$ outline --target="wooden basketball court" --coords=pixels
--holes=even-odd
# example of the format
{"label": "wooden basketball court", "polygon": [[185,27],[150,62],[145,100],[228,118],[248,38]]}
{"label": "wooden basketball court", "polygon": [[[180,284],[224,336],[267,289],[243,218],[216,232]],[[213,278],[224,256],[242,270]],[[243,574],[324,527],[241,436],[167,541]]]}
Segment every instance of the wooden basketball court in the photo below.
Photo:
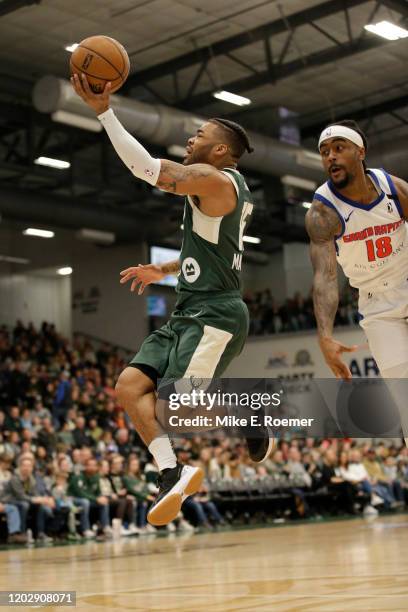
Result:
{"label": "wooden basketball court", "polygon": [[357,610],[408,611],[408,514],[393,517],[378,518],[370,523],[362,519],[315,524],[305,524],[184,536],[129,538],[114,542],[6,551],[0,553],[1,590],[75,590],[77,594],[77,609],[87,611],[215,611],[254,610],[288,612],[340,612]]}

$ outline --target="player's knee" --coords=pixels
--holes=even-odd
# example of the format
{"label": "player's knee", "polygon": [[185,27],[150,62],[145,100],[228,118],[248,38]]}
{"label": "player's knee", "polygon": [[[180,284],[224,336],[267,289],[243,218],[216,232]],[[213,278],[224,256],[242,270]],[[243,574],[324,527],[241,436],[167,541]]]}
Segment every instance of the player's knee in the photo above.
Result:
{"label": "player's knee", "polygon": [[133,402],[150,391],[154,390],[153,382],[148,379],[138,368],[128,367],[120,374],[115,387],[115,395],[117,402],[125,409],[129,402]]}
{"label": "player's knee", "polygon": [[125,406],[127,402],[129,396],[131,392],[130,385],[129,376],[127,376],[127,370],[124,370],[120,375],[116,383],[115,388],[115,396],[117,401],[121,406]]}

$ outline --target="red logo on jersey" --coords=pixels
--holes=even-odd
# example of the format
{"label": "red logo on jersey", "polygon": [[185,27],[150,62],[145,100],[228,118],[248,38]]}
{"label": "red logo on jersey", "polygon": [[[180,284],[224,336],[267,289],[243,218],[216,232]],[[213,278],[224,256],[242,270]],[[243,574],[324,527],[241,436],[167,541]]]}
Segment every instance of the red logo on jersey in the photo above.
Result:
{"label": "red logo on jersey", "polygon": [[406,221],[404,219],[391,223],[368,227],[358,232],[351,233],[343,236],[343,242],[347,243],[357,241],[365,240],[369,237],[374,236],[379,236],[389,234],[394,232]]}

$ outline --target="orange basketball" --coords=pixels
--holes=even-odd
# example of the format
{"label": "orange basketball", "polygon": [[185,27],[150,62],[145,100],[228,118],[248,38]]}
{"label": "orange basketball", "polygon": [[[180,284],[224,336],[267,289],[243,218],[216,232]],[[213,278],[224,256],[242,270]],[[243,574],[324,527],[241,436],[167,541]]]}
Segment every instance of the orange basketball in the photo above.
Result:
{"label": "orange basketball", "polygon": [[107,36],[99,35],[87,38],[82,41],[71,55],[70,64],[70,68],[71,74],[85,74],[92,90],[96,93],[102,92],[107,82],[111,82],[112,86],[111,92],[115,92],[121,87],[128,77],[130,69],[130,63],[128,55],[124,47],[116,40]]}

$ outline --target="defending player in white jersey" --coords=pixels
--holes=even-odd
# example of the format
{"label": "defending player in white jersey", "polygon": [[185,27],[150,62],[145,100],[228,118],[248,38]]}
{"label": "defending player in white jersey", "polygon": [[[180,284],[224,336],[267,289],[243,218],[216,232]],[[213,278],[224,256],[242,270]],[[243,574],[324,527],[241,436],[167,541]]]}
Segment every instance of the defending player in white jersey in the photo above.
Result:
{"label": "defending player in white jersey", "polygon": [[[327,363],[337,378],[351,379],[351,371],[342,358],[342,353],[352,351],[358,347],[348,347],[333,339],[333,325],[338,303],[337,262],[341,265],[352,286],[359,290],[359,305],[360,323],[366,334],[371,351],[384,378],[408,378],[408,224],[408,185],[404,180],[390,175],[383,169],[368,169],[365,162],[367,147],[366,137],[354,121],[346,120],[326,127],[319,137],[319,149],[329,180],[317,189],[311,207],[306,216],[306,227],[311,240],[311,258],[314,271],[313,297],[320,347]],[[397,401],[402,418],[405,437],[407,433],[408,410],[401,410],[404,399]]]}
{"label": "defending player in white jersey", "polygon": [[311,240],[311,258],[314,271],[313,297],[320,346],[326,361],[337,378],[351,378],[351,373],[341,356],[344,351],[351,351],[356,347],[346,347],[333,339],[333,324],[338,305],[337,260],[342,267],[352,286],[359,289],[359,314],[373,355],[383,376],[399,378],[408,376],[408,227],[405,221],[408,217],[408,184],[401,179],[389,175],[385,170],[367,169],[365,162],[367,140],[354,121],[342,121],[323,130],[319,140],[319,149],[324,167],[331,178],[316,191],[312,205],[306,216],[306,227]]}

